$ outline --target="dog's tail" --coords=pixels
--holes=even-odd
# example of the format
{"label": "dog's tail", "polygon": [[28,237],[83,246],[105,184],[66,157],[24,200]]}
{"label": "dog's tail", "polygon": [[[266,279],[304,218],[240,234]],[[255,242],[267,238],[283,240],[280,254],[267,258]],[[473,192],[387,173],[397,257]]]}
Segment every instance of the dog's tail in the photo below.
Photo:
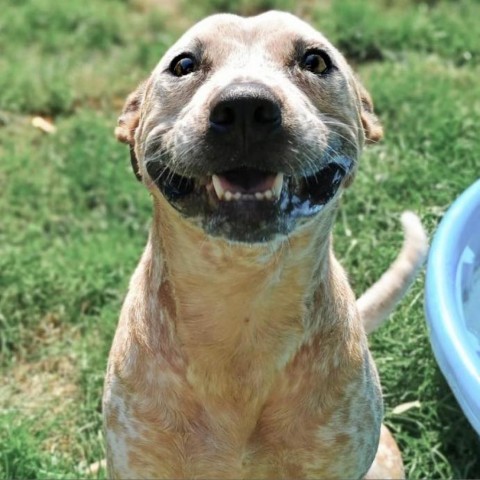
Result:
{"label": "dog's tail", "polygon": [[357,301],[357,306],[367,334],[371,333],[380,326],[404,295],[414,280],[427,255],[428,249],[428,239],[420,220],[414,213],[406,211],[402,215],[401,220],[404,232],[404,241],[401,251],[390,267]]}

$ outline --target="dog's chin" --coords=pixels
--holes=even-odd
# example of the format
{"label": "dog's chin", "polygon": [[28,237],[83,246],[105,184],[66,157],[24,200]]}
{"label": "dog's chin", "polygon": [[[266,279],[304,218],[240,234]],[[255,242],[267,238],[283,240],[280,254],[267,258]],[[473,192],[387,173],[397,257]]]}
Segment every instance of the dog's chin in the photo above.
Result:
{"label": "dog's chin", "polygon": [[270,172],[244,167],[217,173],[212,175],[195,177],[180,175],[162,165],[147,163],[147,171],[167,201],[186,218],[201,228],[208,234],[215,237],[221,237],[230,241],[246,243],[263,243],[287,236],[303,221],[319,213],[336,195],[345,177],[351,170],[354,161],[341,157],[324,166],[313,174],[300,176],[287,176],[280,172]]}

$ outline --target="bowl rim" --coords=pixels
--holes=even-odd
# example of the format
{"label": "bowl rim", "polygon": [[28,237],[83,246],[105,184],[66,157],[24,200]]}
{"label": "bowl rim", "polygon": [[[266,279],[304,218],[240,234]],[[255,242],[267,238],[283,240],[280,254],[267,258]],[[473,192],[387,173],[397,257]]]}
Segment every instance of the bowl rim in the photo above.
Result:
{"label": "bowl rim", "polygon": [[[480,178],[463,192],[453,203],[444,216],[434,236],[428,259],[425,295],[425,308],[431,343],[436,357],[442,371],[461,406],[472,425],[480,436],[480,360],[466,329],[459,329],[459,318],[463,319],[463,308],[458,304],[456,287],[458,263],[470,237],[467,226],[475,218],[480,219]],[[473,359],[479,359],[477,363]]]}

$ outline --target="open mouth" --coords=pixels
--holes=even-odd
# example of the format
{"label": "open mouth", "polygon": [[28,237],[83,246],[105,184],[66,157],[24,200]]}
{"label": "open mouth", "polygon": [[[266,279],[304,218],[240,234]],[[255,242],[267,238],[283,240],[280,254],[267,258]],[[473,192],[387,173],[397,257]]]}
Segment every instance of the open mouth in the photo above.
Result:
{"label": "open mouth", "polygon": [[273,172],[252,168],[242,167],[209,175],[194,177],[182,176],[164,167],[160,170],[147,163],[147,169],[151,177],[172,205],[186,216],[195,218],[208,233],[223,236],[239,241],[265,241],[277,234],[285,235],[291,232],[300,218],[309,217],[317,213],[334,197],[353,162],[342,158],[341,161],[332,161],[312,175],[299,176],[287,175],[282,172]]}
{"label": "open mouth", "polygon": [[246,201],[251,202],[267,200],[273,202],[280,201],[284,189],[299,201],[308,201],[313,204],[325,204],[334,196],[342,179],[347,172],[345,166],[339,163],[332,163],[312,175],[301,177],[286,176],[280,172],[267,172],[251,168],[239,168],[205,177],[197,178],[178,175],[167,168],[162,169],[161,174],[151,175],[155,182],[171,200],[179,200],[192,194],[199,193],[204,188],[212,200],[219,202]]}
{"label": "open mouth", "polygon": [[236,201],[275,200],[280,198],[283,186],[283,173],[277,173],[263,172],[258,170],[245,168],[241,168],[222,173],[212,175],[212,185],[215,193],[219,201]]}

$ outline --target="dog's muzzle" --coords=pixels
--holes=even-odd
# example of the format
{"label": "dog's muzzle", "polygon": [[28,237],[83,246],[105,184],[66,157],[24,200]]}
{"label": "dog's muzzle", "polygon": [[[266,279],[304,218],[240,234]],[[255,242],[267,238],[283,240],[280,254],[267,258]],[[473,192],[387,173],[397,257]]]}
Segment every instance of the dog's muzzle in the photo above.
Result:
{"label": "dog's muzzle", "polygon": [[[267,87],[259,84],[248,83],[231,85],[219,93],[210,104],[209,125],[205,136],[197,150],[192,149],[192,162],[197,166],[189,169],[189,176],[168,167],[174,162],[154,161],[146,162],[147,171],[169,202],[186,217],[198,224],[209,234],[240,242],[265,242],[292,232],[300,219],[313,216],[335,196],[346,174],[350,172],[354,163],[351,157],[340,153],[340,148],[327,148],[318,155],[318,170],[312,171],[311,151],[303,161],[300,147],[292,153],[292,135],[283,126],[281,101]],[[198,173],[190,174],[196,168]]]}

